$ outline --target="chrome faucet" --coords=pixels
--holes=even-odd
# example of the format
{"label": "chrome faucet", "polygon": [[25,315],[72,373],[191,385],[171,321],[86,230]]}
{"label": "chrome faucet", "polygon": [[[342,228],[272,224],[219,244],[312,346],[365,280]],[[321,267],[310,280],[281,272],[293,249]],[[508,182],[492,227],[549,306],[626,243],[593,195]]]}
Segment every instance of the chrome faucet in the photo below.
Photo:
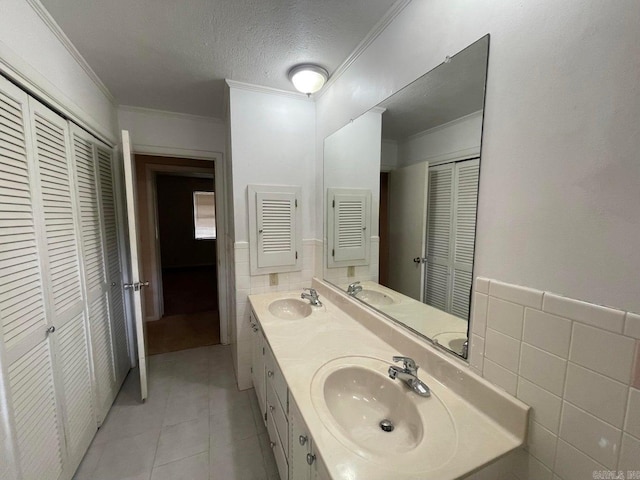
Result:
{"label": "chrome faucet", "polygon": [[347,294],[351,296],[356,296],[357,294],[363,290],[363,288],[360,284],[360,281],[357,281],[350,284],[349,285],[347,290]]}
{"label": "chrome faucet", "polygon": [[303,292],[300,297],[303,299],[309,300],[310,304],[313,306],[318,306],[318,307],[322,306],[322,303],[320,302],[318,294],[316,290],[312,288],[306,288],[302,289],[310,292],[307,294]]}
{"label": "chrome faucet", "polygon": [[390,378],[395,379],[397,378],[401,380],[418,395],[425,397],[430,397],[430,390],[427,385],[422,382],[417,376],[417,371],[419,367],[416,365],[414,360],[408,357],[400,356],[394,356],[392,361],[397,362],[403,361],[404,369],[394,365],[389,366],[388,373]]}

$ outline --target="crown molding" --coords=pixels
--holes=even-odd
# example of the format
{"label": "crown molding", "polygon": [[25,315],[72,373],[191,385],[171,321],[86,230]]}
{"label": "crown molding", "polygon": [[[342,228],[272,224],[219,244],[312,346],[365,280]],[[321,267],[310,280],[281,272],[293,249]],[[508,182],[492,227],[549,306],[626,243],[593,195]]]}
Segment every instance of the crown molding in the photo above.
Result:
{"label": "crown molding", "polygon": [[403,143],[408,142],[432,133],[445,129],[463,122],[471,118],[479,116],[482,117],[483,113],[483,110],[479,110],[457,118],[453,120],[448,122],[414,134],[404,138],[399,141],[399,143]]}
{"label": "crown molding", "polygon": [[102,92],[109,100],[114,106],[116,102],[113,95],[80,53],[63,31],[51,15],[41,3],[39,0],[26,0],[27,2],[66,49],[78,64],[82,68],[92,81]]}
{"label": "crown molding", "polygon": [[160,116],[177,119],[184,120],[196,121],[219,124],[226,124],[225,120],[217,117],[212,117],[176,112],[154,109],[143,107],[139,107],[127,105],[118,105],[117,110],[126,112],[135,113],[146,115]]}
{"label": "crown molding", "polygon": [[336,82],[342,75],[364,52],[370,45],[405,8],[412,0],[397,0],[389,9],[376,25],[375,25],[342,64],[340,64],[330,77],[324,87],[319,92],[315,94],[316,98],[322,97],[332,84]]}
{"label": "crown molding", "polygon": [[224,80],[230,88],[232,88],[260,93],[287,97],[305,101],[314,101],[312,96],[308,96],[303,93],[295,92],[284,90],[237,81],[226,79]]}

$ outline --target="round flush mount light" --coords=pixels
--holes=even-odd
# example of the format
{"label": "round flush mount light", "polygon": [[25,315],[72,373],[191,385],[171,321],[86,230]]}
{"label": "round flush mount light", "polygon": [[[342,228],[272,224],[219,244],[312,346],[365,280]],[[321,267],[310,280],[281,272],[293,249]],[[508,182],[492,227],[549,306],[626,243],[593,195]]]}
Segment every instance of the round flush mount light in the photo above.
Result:
{"label": "round flush mount light", "polygon": [[297,90],[308,95],[310,95],[320,90],[324,85],[328,78],[328,73],[326,70],[319,66],[311,64],[303,64],[293,67],[288,74],[289,78]]}

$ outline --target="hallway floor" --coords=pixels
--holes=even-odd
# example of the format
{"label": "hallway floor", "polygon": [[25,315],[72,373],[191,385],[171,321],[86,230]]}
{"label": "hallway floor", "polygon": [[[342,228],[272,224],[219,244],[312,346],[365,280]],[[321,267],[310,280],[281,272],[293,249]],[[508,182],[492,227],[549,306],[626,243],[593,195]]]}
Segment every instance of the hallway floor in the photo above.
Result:
{"label": "hallway floor", "polygon": [[147,351],[148,355],[153,355],[219,344],[220,340],[220,331],[219,312],[214,310],[201,312],[166,316],[158,320],[146,322]]}
{"label": "hallway floor", "polygon": [[233,370],[230,346],[217,345],[149,357],[149,397],[144,404],[139,402],[139,383],[136,369],[130,372],[104,424],[99,430],[73,480],[278,480],[277,468],[269,443],[267,432],[261,420],[254,390],[238,391]]}

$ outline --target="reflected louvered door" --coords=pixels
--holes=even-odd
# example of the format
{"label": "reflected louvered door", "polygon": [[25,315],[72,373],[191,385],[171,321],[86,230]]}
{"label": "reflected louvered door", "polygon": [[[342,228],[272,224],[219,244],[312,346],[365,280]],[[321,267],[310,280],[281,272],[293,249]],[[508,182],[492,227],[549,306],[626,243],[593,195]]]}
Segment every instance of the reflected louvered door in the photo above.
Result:
{"label": "reflected louvered door", "polygon": [[296,227],[295,222],[296,196],[292,193],[268,192],[256,192],[257,212],[258,242],[258,268],[266,267],[296,265],[297,255]]}
{"label": "reflected louvered door", "polygon": [[35,161],[37,166],[37,172],[39,200],[44,227],[41,237],[44,251],[44,279],[47,286],[47,314],[56,329],[54,335],[56,362],[55,372],[60,380],[59,396],[61,400],[67,453],[66,468],[74,470],[82,458],[97,428],[95,415],[89,342],[88,322],[85,316],[85,299],[82,280],[82,266],[80,260],[81,237],[76,188],[74,182],[73,161],[68,122],[31,97],[29,101]]}
{"label": "reflected louvered door", "polygon": [[97,143],[94,147],[99,184],[99,200],[104,232],[107,279],[109,286],[109,304],[113,343],[116,365],[116,387],[118,388],[124,380],[131,367],[131,363],[129,355],[124,306],[121,260],[118,238],[117,209],[115,182],[115,171],[114,166],[115,156],[112,149]]}
{"label": "reflected louvered door", "polygon": [[429,168],[429,192],[427,230],[426,257],[427,258],[424,302],[444,311],[450,311],[450,280],[452,243],[453,193],[454,188],[453,181],[453,172],[454,164],[449,164]]}
{"label": "reflected louvered door", "polygon": [[101,422],[112,403],[115,393],[115,374],[108,304],[108,292],[104,256],[104,249],[99,206],[93,140],[91,136],[72,124],[71,129],[72,156],[74,165],[76,194],[81,230],[80,240],[84,281],[83,286],[86,300],[85,309],[89,316],[90,341],[92,348],[95,409],[91,412],[96,420]]}
{"label": "reflected louvered door", "polygon": [[46,480],[62,478],[65,455],[65,445],[62,421],[61,401],[55,392],[61,387],[54,368],[55,335],[48,332],[53,320],[48,316],[43,279],[44,266],[42,259],[47,249],[43,240],[44,227],[40,222],[41,214],[35,194],[38,190],[30,127],[27,95],[0,77],[0,227],[0,319],[2,327],[2,341],[0,347],[2,358],[2,378],[5,383],[7,403],[19,478],[26,480]]}
{"label": "reflected louvered door", "polygon": [[466,320],[469,318],[471,289],[475,239],[477,203],[479,178],[479,159],[456,163],[454,183],[455,188],[453,228],[454,246],[453,257],[451,295],[451,313]]}
{"label": "reflected louvered door", "polygon": [[343,262],[347,261],[354,265],[368,260],[368,245],[367,238],[370,234],[367,230],[369,222],[369,201],[370,195],[369,191],[354,191],[347,193],[334,193],[331,205],[333,212],[333,232],[331,256],[335,262]]}

